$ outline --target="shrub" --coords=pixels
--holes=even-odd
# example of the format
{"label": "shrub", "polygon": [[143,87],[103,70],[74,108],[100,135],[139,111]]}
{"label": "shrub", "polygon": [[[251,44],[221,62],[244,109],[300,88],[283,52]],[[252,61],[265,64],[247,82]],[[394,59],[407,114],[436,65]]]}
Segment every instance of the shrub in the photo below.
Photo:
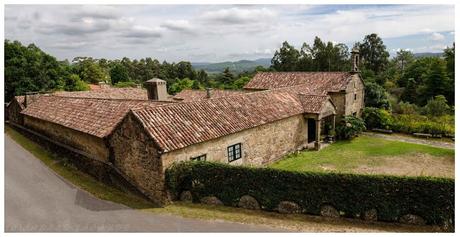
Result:
{"label": "shrub", "polygon": [[405,133],[424,133],[445,135],[453,135],[455,132],[455,119],[453,115],[447,115],[436,117],[429,117],[421,115],[409,114],[404,114],[402,115],[393,115],[393,119],[391,128],[393,131]]}
{"label": "shrub", "polygon": [[132,81],[121,81],[123,82],[119,82],[114,85],[114,87],[121,88],[130,87],[137,88],[138,86],[138,84]]}
{"label": "shrub", "polygon": [[338,139],[347,140],[357,136],[359,134],[366,129],[364,122],[362,119],[352,116],[344,116],[341,121],[336,128],[336,132],[337,136]]}
{"label": "shrub", "polygon": [[393,112],[400,114],[417,114],[420,109],[417,105],[409,103],[410,102],[401,102],[403,101],[399,102],[397,106],[392,108],[394,108]]}
{"label": "shrub", "polygon": [[423,110],[424,114],[426,114],[430,116],[441,116],[446,114],[450,112],[450,108],[445,97],[442,95],[437,95],[439,96],[435,96],[435,98],[428,101],[428,103],[424,106]]}
{"label": "shrub", "polygon": [[370,107],[366,107],[363,111],[363,118],[367,129],[379,128],[386,129],[390,129],[391,127],[392,122],[392,118],[391,114],[387,110]]}
{"label": "shrub", "polygon": [[205,196],[215,196],[228,206],[237,206],[241,196],[248,195],[254,197],[259,203],[263,210],[274,210],[280,202],[285,201],[295,202],[301,207],[304,213],[319,215],[321,206],[326,204],[334,206],[339,212],[344,212],[346,217],[355,217],[361,215],[366,211],[375,208],[378,213],[378,219],[384,221],[395,221],[400,217],[407,214],[413,214],[421,216],[430,224],[441,224],[446,221],[453,220],[454,214],[454,180],[445,178],[384,176],[309,172],[295,172],[264,168],[257,168],[207,162],[183,162],[173,164],[166,172],[166,182],[169,190],[176,199],[182,191],[191,191],[195,203]]}

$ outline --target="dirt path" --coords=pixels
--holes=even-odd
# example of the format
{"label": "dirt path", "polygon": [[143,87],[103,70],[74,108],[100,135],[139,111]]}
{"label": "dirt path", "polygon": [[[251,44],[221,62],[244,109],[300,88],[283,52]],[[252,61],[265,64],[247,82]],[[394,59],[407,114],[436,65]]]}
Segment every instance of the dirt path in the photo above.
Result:
{"label": "dirt path", "polygon": [[418,144],[426,145],[435,147],[451,149],[455,149],[455,144],[454,142],[450,142],[439,140],[427,139],[411,137],[406,135],[394,134],[388,135],[390,134],[385,134],[370,132],[365,132],[362,134],[369,136],[381,138],[389,140],[399,141]]}

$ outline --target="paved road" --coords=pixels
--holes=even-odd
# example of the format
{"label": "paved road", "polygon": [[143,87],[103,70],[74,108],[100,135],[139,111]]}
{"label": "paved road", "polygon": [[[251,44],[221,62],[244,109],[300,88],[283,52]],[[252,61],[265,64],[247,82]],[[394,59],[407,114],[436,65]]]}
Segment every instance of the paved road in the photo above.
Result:
{"label": "paved road", "polygon": [[94,197],[68,183],[56,174],[5,134],[5,232],[76,232],[109,232],[113,231],[120,232],[223,232],[257,232],[276,231],[263,226],[246,225],[227,222],[216,222],[189,219],[173,216],[154,214],[131,209],[125,206],[101,200]]}

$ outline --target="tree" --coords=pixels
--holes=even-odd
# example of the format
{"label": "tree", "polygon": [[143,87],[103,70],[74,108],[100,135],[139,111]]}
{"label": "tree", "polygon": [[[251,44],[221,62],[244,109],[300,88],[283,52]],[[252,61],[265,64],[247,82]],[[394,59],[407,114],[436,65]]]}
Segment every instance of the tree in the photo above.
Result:
{"label": "tree", "polygon": [[373,70],[376,75],[383,71],[388,63],[389,54],[381,38],[377,34],[373,33],[365,36],[362,43],[356,43],[360,51],[360,55],[365,67],[371,70]]}
{"label": "tree", "polygon": [[234,77],[232,73],[230,71],[228,67],[223,71],[223,72],[220,77],[219,80],[224,86],[226,88],[230,87],[232,86],[234,81]]}
{"label": "tree", "polygon": [[46,91],[58,89],[63,89],[65,83],[64,81],[65,77],[69,75],[68,67],[62,63],[57,61],[53,56],[47,54],[34,45],[23,46],[19,41],[12,42],[8,40],[5,40],[4,48],[5,50],[5,70],[4,74],[5,80],[5,100],[8,101],[12,99],[15,95],[22,95],[27,92],[38,91]]}
{"label": "tree", "polygon": [[89,90],[89,85],[87,84],[83,81],[80,78],[77,74],[70,74],[65,80],[65,85],[64,89],[67,91],[82,91]]}
{"label": "tree", "polygon": [[97,83],[102,81],[106,81],[108,77],[104,71],[94,60],[90,59],[86,59],[82,61],[81,61],[76,65],[76,69],[78,74],[82,80],[88,83]]}
{"label": "tree", "polygon": [[416,103],[417,101],[418,96],[417,93],[417,84],[415,80],[416,79],[410,78],[407,83],[406,87],[405,87],[403,92],[401,96],[401,100],[407,102],[412,103]]}
{"label": "tree", "polygon": [[299,51],[292,46],[286,41],[284,41],[280,49],[276,51],[271,61],[272,66],[275,70],[280,71],[295,71],[297,67],[297,65],[300,55]]}
{"label": "tree", "polygon": [[403,73],[407,65],[411,63],[416,59],[411,51],[403,50],[402,49],[398,51],[396,56],[395,59],[396,63],[397,61],[397,65],[401,73]]}
{"label": "tree", "polygon": [[194,81],[191,80],[187,78],[182,79],[176,81],[178,82],[173,83],[170,88],[170,92],[173,94],[175,94],[185,89],[191,89],[193,86]]}
{"label": "tree", "polygon": [[127,69],[121,64],[120,63],[116,63],[112,69],[111,68],[110,73],[111,83],[114,85],[120,82],[126,82],[130,81],[130,80]]}
{"label": "tree", "polygon": [[448,47],[444,50],[444,55],[443,55],[446,61],[448,76],[453,79],[455,78],[455,44],[453,44],[452,48]]}
{"label": "tree", "polygon": [[250,77],[244,76],[246,77],[241,77],[234,82],[233,88],[236,89],[242,89],[251,79]]}
{"label": "tree", "polygon": [[379,108],[390,109],[390,104],[388,98],[387,93],[383,87],[378,84],[374,82],[368,82],[366,83],[365,84],[365,103],[366,107],[372,107]]}
{"label": "tree", "polygon": [[[431,65],[428,71],[425,75],[423,79],[423,86],[420,91],[421,93],[419,94],[420,104],[424,104],[425,103],[432,98],[438,95],[445,95],[449,93],[449,90],[453,90],[453,86],[448,83],[448,79],[447,75],[445,62],[442,60],[435,60]],[[453,97],[452,99],[451,103],[453,103]]]}

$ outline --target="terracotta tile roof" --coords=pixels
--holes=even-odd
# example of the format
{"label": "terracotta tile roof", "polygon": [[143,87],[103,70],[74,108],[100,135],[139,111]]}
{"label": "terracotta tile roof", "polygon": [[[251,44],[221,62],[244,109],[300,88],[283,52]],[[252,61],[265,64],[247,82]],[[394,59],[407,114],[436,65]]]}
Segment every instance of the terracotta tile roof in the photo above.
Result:
{"label": "terracotta tile roof", "polygon": [[21,109],[24,109],[25,107],[24,103],[25,101],[25,96],[15,96],[14,98],[18,103],[20,105]]}
{"label": "terracotta tile roof", "polygon": [[142,100],[148,100],[147,90],[140,88],[112,88],[101,88],[96,90],[86,91],[73,91],[75,92],[63,91],[56,92],[52,95],[59,96],[67,97],[86,98],[91,98],[114,99],[119,99]]}
{"label": "terracotta tile roof", "polygon": [[[194,144],[213,139],[258,126],[295,115],[304,113],[304,109],[312,110],[317,110],[317,103],[311,109],[307,104],[303,104],[299,98],[298,93],[285,90],[271,90],[269,91],[257,92],[242,94],[238,96],[217,98],[192,102],[171,104],[152,108],[132,109],[133,113],[141,122],[151,136],[164,152],[175,150]],[[318,96],[322,99],[327,99],[327,96]],[[319,100],[314,100],[315,104]]]}
{"label": "terracotta tile roof", "polygon": [[[205,99],[208,99],[206,90],[195,90],[185,89],[178,93],[173,97],[173,99],[185,102],[194,101]],[[211,92],[211,98],[216,98],[228,96],[239,95],[247,92],[240,90],[230,90],[212,89]]]}
{"label": "terracotta tile roof", "polygon": [[305,113],[311,113],[316,114],[321,113],[322,110],[325,103],[326,102],[330,99],[330,97],[325,95],[317,95],[299,94],[299,100],[300,100],[303,107]]}
{"label": "terracotta tile roof", "polygon": [[138,107],[149,106],[153,107],[164,104],[165,102],[146,101],[138,100],[117,100],[105,99],[83,98],[77,98],[57,96],[42,95],[37,100],[22,111],[23,114],[29,116],[54,123],[79,131],[93,135],[101,138],[109,135],[118,123],[120,122],[130,109]]}
{"label": "terracotta tile roof", "polygon": [[247,89],[271,89],[287,87],[304,84],[308,86],[311,91],[315,91],[316,93],[320,93],[344,90],[351,78],[352,74],[348,72],[259,72],[254,76],[252,80],[247,83],[244,88]]}

